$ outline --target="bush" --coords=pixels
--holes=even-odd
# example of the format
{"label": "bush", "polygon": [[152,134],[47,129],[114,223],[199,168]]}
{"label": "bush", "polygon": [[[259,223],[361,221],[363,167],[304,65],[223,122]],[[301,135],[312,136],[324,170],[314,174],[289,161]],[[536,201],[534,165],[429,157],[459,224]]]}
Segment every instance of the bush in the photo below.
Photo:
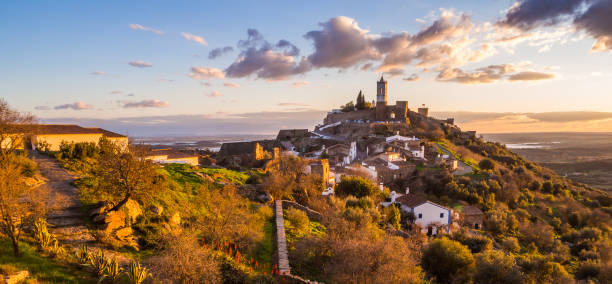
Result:
{"label": "bush", "polygon": [[489,238],[485,236],[481,235],[472,234],[466,230],[463,229],[453,235],[453,239],[465,245],[470,249],[472,253],[479,253],[491,249],[493,241]]}
{"label": "bush", "polygon": [[298,209],[293,208],[289,208],[285,214],[285,220],[287,229],[293,237],[297,237],[298,238],[304,236],[309,231],[309,227],[310,221],[306,213]]}
{"label": "bush", "polygon": [[423,253],[421,263],[423,268],[430,276],[435,278],[438,283],[445,283],[468,282],[470,274],[474,268],[475,261],[473,256],[468,247],[456,241],[444,238],[434,240],[430,243]]}
{"label": "bush", "polygon": [[481,170],[487,171],[491,171],[495,169],[495,165],[493,161],[489,159],[484,159],[480,161],[478,165]]}
{"label": "bush", "polygon": [[369,180],[365,178],[359,177],[348,177],[342,176],[340,183],[337,184],[335,188],[335,194],[340,197],[351,195],[359,198],[372,195],[376,193],[378,189],[374,183]]}
{"label": "bush", "polygon": [[499,283],[523,283],[520,271],[514,264],[514,257],[505,255],[502,251],[494,251],[490,250],[476,255],[476,271],[473,278],[474,282],[478,284]]}
{"label": "bush", "polygon": [[502,241],[502,247],[507,251],[514,253],[518,253],[520,250],[520,246],[517,238],[513,237],[508,237]]}

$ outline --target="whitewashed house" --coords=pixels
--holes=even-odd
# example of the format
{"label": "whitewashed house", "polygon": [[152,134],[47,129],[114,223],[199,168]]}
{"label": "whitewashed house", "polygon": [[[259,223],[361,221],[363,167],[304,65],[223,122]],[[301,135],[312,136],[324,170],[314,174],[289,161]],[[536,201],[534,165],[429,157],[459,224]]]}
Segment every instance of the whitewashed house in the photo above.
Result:
{"label": "whitewashed house", "polygon": [[425,233],[429,235],[436,235],[439,229],[443,229],[448,233],[450,232],[451,216],[451,209],[427,200],[426,198],[412,194],[406,194],[394,199],[396,203],[400,203],[403,211],[412,213],[414,215],[415,219],[414,223],[418,225],[422,230]]}

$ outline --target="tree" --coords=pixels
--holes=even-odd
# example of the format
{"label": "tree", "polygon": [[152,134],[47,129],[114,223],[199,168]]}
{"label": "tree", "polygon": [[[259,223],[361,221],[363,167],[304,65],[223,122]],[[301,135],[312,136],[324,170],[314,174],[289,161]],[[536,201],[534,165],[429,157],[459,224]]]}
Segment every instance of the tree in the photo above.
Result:
{"label": "tree", "polygon": [[355,107],[358,110],[362,110],[366,109],[366,103],[365,98],[361,90],[360,90],[357,97]]}
{"label": "tree", "polygon": [[32,115],[21,113],[11,108],[5,100],[0,99],[0,231],[12,241],[14,257],[20,256],[19,241],[23,230],[31,225],[36,219],[45,215],[47,207],[46,194],[42,187],[34,188],[26,183],[24,173],[28,172],[31,162],[26,157],[17,155],[16,151],[24,146],[24,142],[28,135],[33,132],[35,119]]}
{"label": "tree", "polygon": [[421,264],[425,271],[439,283],[461,283],[468,282],[471,273],[474,268],[474,258],[468,247],[456,241],[445,238],[433,240],[423,252]]}
{"label": "tree", "polygon": [[501,251],[490,250],[476,255],[476,271],[473,278],[475,283],[479,284],[508,283],[524,283],[519,270],[515,265],[513,256],[506,255]]}
{"label": "tree", "polygon": [[401,214],[397,206],[393,205],[391,205],[387,207],[387,220],[394,228],[399,230],[401,227]]}
{"label": "tree", "polygon": [[341,106],[341,110],[344,112],[350,112],[355,110],[355,106],[353,102],[351,101],[345,104],[346,105]]}
{"label": "tree", "polygon": [[484,159],[480,161],[478,165],[481,170],[486,171],[492,171],[495,169],[495,165],[493,161],[489,159]]}
{"label": "tree", "polygon": [[340,182],[336,185],[335,190],[335,194],[339,196],[346,196],[351,195],[359,198],[372,195],[377,192],[378,188],[369,180],[365,178],[361,177],[347,177],[343,176]]}
{"label": "tree", "polygon": [[112,142],[106,139],[100,139],[100,156],[97,171],[100,178],[100,189],[112,197],[118,203],[108,211],[114,211],[118,209],[123,205],[131,198],[146,199],[163,180],[160,175],[156,172],[154,164],[149,160],[145,159],[145,155],[148,149],[131,145],[126,148]]}

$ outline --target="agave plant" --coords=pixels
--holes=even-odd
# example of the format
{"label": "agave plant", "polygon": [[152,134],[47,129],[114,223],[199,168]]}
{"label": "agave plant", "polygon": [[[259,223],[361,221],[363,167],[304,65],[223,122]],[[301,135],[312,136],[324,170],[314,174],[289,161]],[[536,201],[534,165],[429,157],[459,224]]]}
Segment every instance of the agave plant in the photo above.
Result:
{"label": "agave plant", "polygon": [[123,270],[119,265],[115,258],[113,258],[109,260],[104,273],[99,279],[98,284],[107,279],[112,283],[118,283],[119,280]]}
{"label": "agave plant", "polygon": [[44,219],[40,218],[39,218],[34,222],[33,236],[35,240],[39,250],[45,250],[50,246],[52,245],[54,237],[48,232],[47,223]]}
{"label": "agave plant", "polygon": [[48,249],[51,254],[55,257],[60,257],[64,255],[66,251],[65,250],[64,248],[60,246],[58,240],[54,237],[52,237],[52,244]]}
{"label": "agave plant", "polygon": [[139,262],[135,261],[132,261],[126,274],[129,280],[129,284],[139,284],[143,282],[147,277],[151,275],[147,270],[146,267],[142,267]]}
{"label": "agave plant", "polygon": [[109,264],[109,260],[105,255],[103,251],[99,249],[97,253],[96,254],[91,256],[90,263],[92,267],[93,267],[97,275],[100,276],[104,275],[106,269]]}
{"label": "agave plant", "polygon": [[78,263],[82,265],[85,265],[90,263],[91,255],[88,250],[88,248],[86,245],[82,245],[75,253],[75,256]]}

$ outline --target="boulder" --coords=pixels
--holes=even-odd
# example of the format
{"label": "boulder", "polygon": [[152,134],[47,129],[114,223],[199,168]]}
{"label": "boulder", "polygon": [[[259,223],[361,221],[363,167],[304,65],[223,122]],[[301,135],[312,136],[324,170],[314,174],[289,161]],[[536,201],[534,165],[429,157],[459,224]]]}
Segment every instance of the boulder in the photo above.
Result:
{"label": "boulder", "polygon": [[4,278],[2,283],[11,284],[21,283],[22,282],[29,277],[29,272],[27,271],[21,271],[15,274],[3,277]]}
{"label": "boulder", "polygon": [[108,202],[100,202],[94,206],[94,208],[89,211],[88,214],[90,217],[94,217],[98,215],[100,215],[106,212],[114,206],[112,203]]}
{"label": "boulder", "polygon": [[120,229],[119,228],[116,232],[115,230],[115,236],[120,240],[127,240],[128,237],[132,235],[133,231],[131,227],[125,227]]}
{"label": "boulder", "polygon": [[153,205],[149,208],[151,212],[158,216],[161,216],[163,212],[164,208],[161,206],[155,205]]}
{"label": "boulder", "polygon": [[103,225],[99,228],[108,233],[112,233],[116,229],[121,228],[126,226],[125,219],[126,221],[126,215],[122,210],[116,211],[107,212],[106,214],[100,215],[94,218],[94,222],[103,223]]}
{"label": "boulder", "polygon": [[142,215],[144,213],[143,212],[139,204],[135,201],[131,199],[127,199],[129,200],[120,208],[124,209],[129,219],[130,223],[135,223],[138,217]]}
{"label": "boulder", "polygon": [[180,226],[181,222],[181,217],[179,212],[175,212],[171,217],[169,221],[170,225],[176,227]]}
{"label": "boulder", "polygon": [[265,192],[258,192],[257,196],[256,197],[256,201],[263,203],[267,203],[272,201],[273,199],[271,195],[269,193]]}

